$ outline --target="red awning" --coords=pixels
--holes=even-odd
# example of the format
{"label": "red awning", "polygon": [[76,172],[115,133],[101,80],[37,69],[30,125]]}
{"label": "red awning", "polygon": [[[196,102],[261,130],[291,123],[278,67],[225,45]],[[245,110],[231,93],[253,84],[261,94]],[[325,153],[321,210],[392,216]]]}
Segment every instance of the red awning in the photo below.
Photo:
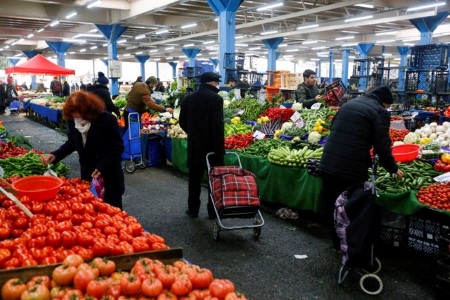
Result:
{"label": "red awning", "polygon": [[12,67],[6,68],[5,71],[6,74],[27,74],[48,75],[74,75],[76,70],[67,69],[51,62],[41,55],[37,54],[32,58],[20,65]]}

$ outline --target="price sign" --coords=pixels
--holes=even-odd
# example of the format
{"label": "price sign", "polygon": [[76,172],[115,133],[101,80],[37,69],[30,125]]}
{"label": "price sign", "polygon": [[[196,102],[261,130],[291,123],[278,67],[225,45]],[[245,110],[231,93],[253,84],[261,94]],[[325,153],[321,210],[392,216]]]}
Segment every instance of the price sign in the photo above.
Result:
{"label": "price sign", "polygon": [[301,114],[300,113],[296,111],[291,117],[290,120],[291,120],[295,123],[301,118]]}
{"label": "price sign", "polygon": [[260,139],[258,140],[263,139],[265,138],[265,134],[260,131],[259,132],[258,130],[254,132],[253,137],[256,139]]}
{"label": "price sign", "polygon": [[317,110],[318,109],[321,107],[322,103],[319,102],[314,104],[311,106],[311,109]]}
{"label": "price sign", "polygon": [[241,115],[246,111],[244,110],[240,110],[236,112],[237,115]]}
{"label": "price sign", "polygon": [[234,98],[237,99],[241,99],[241,93],[240,89],[236,89],[238,88],[234,89]]}

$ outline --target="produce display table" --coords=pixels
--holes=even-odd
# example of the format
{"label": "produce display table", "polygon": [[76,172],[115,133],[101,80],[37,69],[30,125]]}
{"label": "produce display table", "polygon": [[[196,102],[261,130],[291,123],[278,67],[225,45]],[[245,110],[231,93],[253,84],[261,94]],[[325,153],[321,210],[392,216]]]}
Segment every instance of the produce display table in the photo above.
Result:
{"label": "produce display table", "polygon": [[[62,111],[58,109],[53,109],[42,105],[31,103],[29,103],[29,115],[33,118],[44,124],[61,128],[65,128],[64,123],[65,123],[62,118]],[[27,106],[28,108],[28,103]]]}

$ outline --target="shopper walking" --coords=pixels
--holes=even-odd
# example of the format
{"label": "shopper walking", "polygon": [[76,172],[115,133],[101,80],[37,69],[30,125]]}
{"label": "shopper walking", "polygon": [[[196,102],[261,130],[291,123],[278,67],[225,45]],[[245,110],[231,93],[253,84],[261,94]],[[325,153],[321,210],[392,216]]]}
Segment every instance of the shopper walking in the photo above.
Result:
{"label": "shopper walking", "polygon": [[19,97],[16,86],[14,83],[14,79],[11,76],[7,78],[6,93],[6,106],[9,106],[11,102],[12,102],[18,99]]}
{"label": "shopper walking", "polygon": [[304,108],[311,108],[312,105],[318,102],[322,101],[322,97],[319,92],[317,85],[316,73],[312,70],[306,69],[303,73],[304,82],[298,85],[296,93],[296,98],[298,102],[302,104]]}
{"label": "shopper walking", "polygon": [[124,146],[117,120],[113,115],[105,111],[105,105],[96,95],[82,91],[78,91],[71,94],[68,98],[63,109],[63,118],[68,121],[68,139],[62,146],[48,154],[43,156],[42,161],[45,165],[58,162],[75,151],[78,153],[81,173],[81,178],[87,181],[91,181],[94,178],[98,179],[103,177],[105,190],[104,197],[105,202],[117,207],[122,208],[122,196],[125,190],[124,177],[121,165],[121,155],[124,149]]}
{"label": "shopper walking", "polygon": [[68,80],[64,80],[63,87],[62,95],[65,97],[69,96],[70,94],[70,86],[68,82],[66,81]]}
{"label": "shopper walking", "polygon": [[391,140],[389,135],[390,115],[387,109],[393,102],[393,96],[387,86],[381,86],[364,95],[349,101],[341,107],[332,122],[331,131],[324,148],[323,155],[318,169],[322,172],[323,184],[323,202],[326,208],[326,215],[334,245],[339,249],[339,243],[335,233],[333,213],[335,201],[342,192],[353,186],[362,184],[369,178],[368,170],[372,164],[370,151],[373,147],[373,153],[378,155],[380,164],[389,172],[396,174],[399,178],[403,177],[403,172],[398,168],[391,151]]}
{"label": "shopper walking", "polygon": [[[188,209],[185,213],[192,218],[197,218],[200,207],[201,181],[206,169],[206,162],[205,158],[207,153],[214,152],[215,154],[211,161],[212,165],[223,165],[224,145],[223,101],[222,97],[218,95],[219,89],[220,75],[212,72],[208,72],[200,75],[200,84],[199,89],[185,97],[181,103],[181,108],[179,120],[181,128],[188,134],[188,159],[187,161],[189,170],[188,197]],[[208,215],[211,220],[215,217],[214,209],[210,200],[208,200]]]}
{"label": "shopper walking", "polygon": [[2,80],[0,80],[0,114],[4,114],[5,113],[7,97],[6,91],[6,87]]}
{"label": "shopper walking", "polygon": [[117,116],[115,117],[120,117],[120,110],[116,107],[112,101],[110,92],[109,91],[108,87],[109,81],[108,79],[103,72],[98,72],[98,78],[95,84],[87,88],[87,91],[95,94],[104,102],[106,111],[113,113]]}
{"label": "shopper walking", "polygon": [[50,89],[52,92],[53,96],[61,96],[63,90],[61,82],[59,81],[57,76],[54,76],[54,78],[51,82],[50,85]]}

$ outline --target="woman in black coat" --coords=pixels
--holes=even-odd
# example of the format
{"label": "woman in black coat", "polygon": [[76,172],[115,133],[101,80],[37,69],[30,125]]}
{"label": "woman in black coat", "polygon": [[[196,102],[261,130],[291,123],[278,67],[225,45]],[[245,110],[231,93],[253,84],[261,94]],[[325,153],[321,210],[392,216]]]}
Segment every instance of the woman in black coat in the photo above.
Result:
{"label": "woman in black coat", "polygon": [[96,83],[93,85],[87,87],[87,91],[96,94],[105,104],[106,111],[116,114],[117,117],[120,117],[120,113],[119,109],[115,106],[113,102],[112,103],[111,95],[107,86],[109,82],[108,78],[101,72],[98,73],[99,76]]}
{"label": "woman in black coat", "polygon": [[119,126],[115,117],[104,109],[104,104],[98,97],[93,94],[81,91],[76,91],[69,96],[63,109],[63,118],[68,121],[68,140],[58,149],[44,156],[42,160],[45,165],[49,163],[56,163],[63,159],[75,151],[78,151],[82,180],[90,181],[94,178],[103,178],[105,191],[104,198],[105,202],[117,207],[122,208],[122,196],[125,190],[124,177],[121,165],[121,156],[124,149],[124,146]]}

